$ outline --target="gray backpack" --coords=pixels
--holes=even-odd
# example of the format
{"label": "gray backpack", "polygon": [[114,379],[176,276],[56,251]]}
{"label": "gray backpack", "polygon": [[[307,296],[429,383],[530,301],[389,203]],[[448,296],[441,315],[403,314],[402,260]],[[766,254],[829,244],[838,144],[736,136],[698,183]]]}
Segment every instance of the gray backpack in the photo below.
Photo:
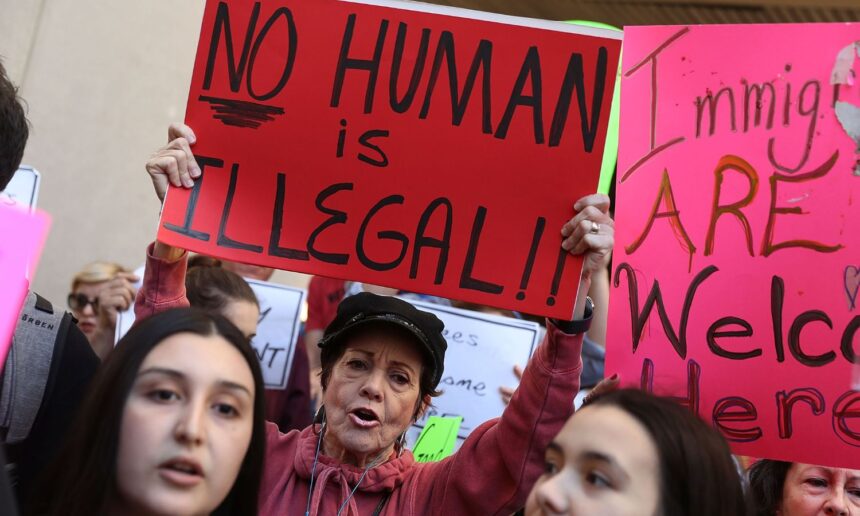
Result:
{"label": "gray backpack", "polygon": [[23,305],[3,371],[0,386],[0,439],[8,445],[20,443],[27,438],[39,415],[44,399],[49,398],[53,390],[54,368],[58,367],[56,357],[60,356],[70,327],[76,323],[67,311],[56,311],[50,302],[33,292],[29,292]]}
{"label": "gray backpack", "polygon": [[32,292],[27,297],[20,314],[0,382],[0,443],[4,443],[8,462],[5,468],[20,500],[33,500],[38,495],[36,487],[38,479],[55,459],[100,362],[83,333],[77,328],[75,319],[68,312],[54,309],[50,302]]}

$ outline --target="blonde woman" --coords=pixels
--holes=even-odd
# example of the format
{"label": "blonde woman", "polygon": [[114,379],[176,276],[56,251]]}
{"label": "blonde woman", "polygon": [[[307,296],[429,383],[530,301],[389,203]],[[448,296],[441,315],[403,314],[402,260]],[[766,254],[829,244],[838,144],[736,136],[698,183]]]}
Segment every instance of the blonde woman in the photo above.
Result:
{"label": "blonde woman", "polygon": [[128,309],[136,293],[134,285],[138,278],[118,264],[107,262],[95,262],[85,266],[73,277],[70,294],[67,299],[69,307],[77,320],[78,326],[86,336],[97,355],[104,360],[113,348],[117,312]]}

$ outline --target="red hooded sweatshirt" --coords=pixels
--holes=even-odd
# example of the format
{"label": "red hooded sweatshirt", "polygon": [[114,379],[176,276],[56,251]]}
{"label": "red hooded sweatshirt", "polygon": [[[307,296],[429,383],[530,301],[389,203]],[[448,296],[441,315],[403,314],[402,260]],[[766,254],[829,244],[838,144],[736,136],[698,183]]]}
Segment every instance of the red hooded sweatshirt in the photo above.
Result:
{"label": "red hooded sweatshirt", "polygon": [[[408,449],[399,457],[393,455],[387,462],[369,469],[359,484],[364,469],[341,463],[320,453],[314,477],[313,496],[309,498],[311,472],[318,441],[319,426],[282,434],[273,423],[267,423],[267,450],[260,496],[260,515],[304,515],[309,504],[310,515],[336,515],[345,501],[342,516],[483,515],[509,515],[523,506],[531,488],[543,471],[545,449],[573,411],[573,399],[580,386],[582,335],[567,335],[548,322],[546,336],[529,363],[518,388],[502,416],[478,426],[454,455],[436,463],[417,463]],[[150,253],[147,262],[147,277],[137,296],[135,311],[140,318],[177,306],[187,306],[184,290],[184,259],[177,264],[154,259]]]}

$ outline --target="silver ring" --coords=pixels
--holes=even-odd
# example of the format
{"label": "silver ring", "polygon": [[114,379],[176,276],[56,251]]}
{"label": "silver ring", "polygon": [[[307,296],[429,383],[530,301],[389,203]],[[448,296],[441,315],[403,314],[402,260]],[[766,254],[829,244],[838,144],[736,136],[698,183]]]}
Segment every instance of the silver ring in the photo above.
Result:
{"label": "silver ring", "polygon": [[592,234],[598,234],[600,230],[600,224],[593,221],[591,221],[591,227],[589,232]]}

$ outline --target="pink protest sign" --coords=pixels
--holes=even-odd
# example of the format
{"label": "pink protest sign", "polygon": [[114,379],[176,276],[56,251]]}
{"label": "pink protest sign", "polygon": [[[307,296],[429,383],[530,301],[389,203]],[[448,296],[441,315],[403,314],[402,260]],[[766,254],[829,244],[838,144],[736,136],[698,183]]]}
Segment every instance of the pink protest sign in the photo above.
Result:
{"label": "pink protest sign", "polygon": [[678,398],[724,434],[738,454],[860,469],[860,392],[852,391],[852,364],[860,346],[860,230],[860,147],[860,84],[855,83],[860,24],[809,24],[797,25],[693,26],[634,27],[626,29],[623,65],[621,144],[617,177],[617,239],[614,253],[607,364],[607,372],[621,372],[626,383]]}
{"label": "pink protest sign", "polygon": [[0,204],[0,235],[4,235],[0,248],[0,283],[3,287],[3,293],[0,297],[0,369],[5,360],[23,301],[28,289],[27,274],[33,275],[46,237],[50,222],[46,213],[36,211],[32,214],[17,207]]}

